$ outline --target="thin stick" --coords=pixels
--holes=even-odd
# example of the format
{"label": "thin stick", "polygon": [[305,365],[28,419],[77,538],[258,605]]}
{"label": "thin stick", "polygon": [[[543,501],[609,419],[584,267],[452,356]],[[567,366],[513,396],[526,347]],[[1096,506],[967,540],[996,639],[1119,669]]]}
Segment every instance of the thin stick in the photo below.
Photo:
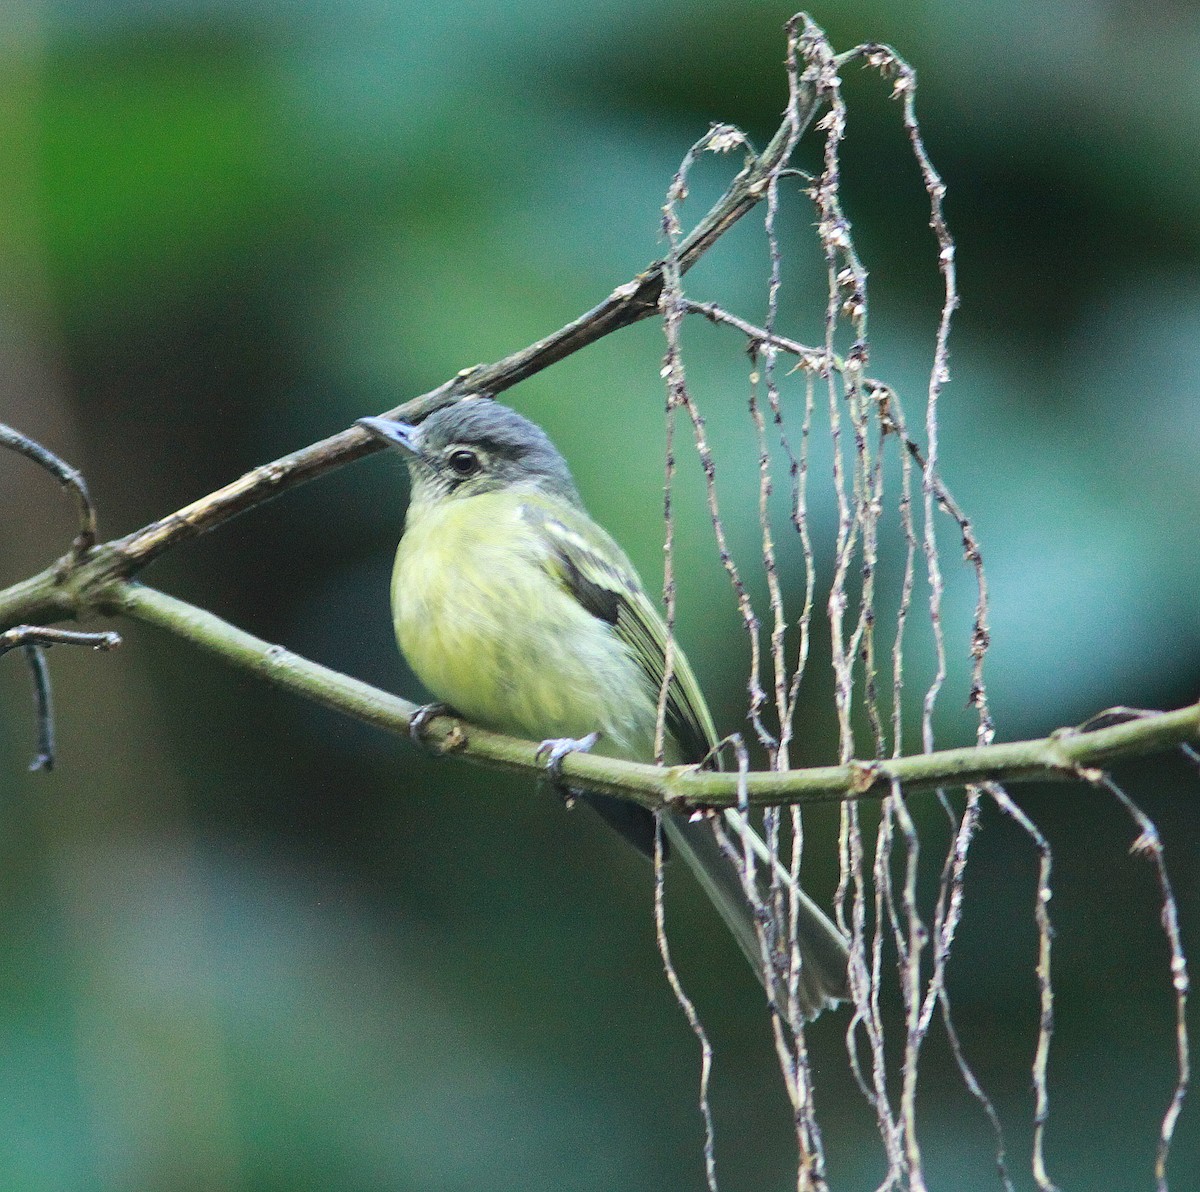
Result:
{"label": "thin stick", "polygon": [[103,651],[110,650],[121,644],[121,635],[114,631],[87,632],[61,629],[54,627],[27,625],[19,625],[0,633],[0,655],[18,647],[33,644],[46,646],[60,644],[84,646]]}
{"label": "thin stick", "polygon": [[1190,1050],[1186,1011],[1189,988],[1189,974],[1179,924],[1178,907],[1166,869],[1163,846],[1155,824],[1137,804],[1107,775],[1100,775],[1096,781],[1122,804],[1139,829],[1139,835],[1131,847],[1131,852],[1148,858],[1154,867],[1161,895],[1161,921],[1170,952],[1170,967],[1175,998],[1175,1025],[1177,1064],[1176,1084],[1161,1123],[1155,1163],[1156,1192],[1168,1192],[1167,1164],[1176,1123],[1190,1084]]}
{"label": "thin stick", "polygon": [[715,1132],[709,1096],[709,1090],[713,1061],[713,1049],[694,1005],[684,989],[673,963],[666,933],[665,920],[664,841],[661,817],[656,817],[653,860],[654,868],[654,891],[653,908],[656,940],[661,959],[668,982],[701,1049],[701,1068],[699,1086],[699,1107],[703,1123],[704,1137],[703,1149],[706,1185],[709,1192],[718,1192],[715,1157]]}
{"label": "thin stick", "polygon": [[75,496],[78,506],[79,530],[72,547],[73,556],[79,558],[95,545],[97,538],[97,522],[96,515],[85,480],[81,472],[67,464],[61,458],[39,443],[5,424],[0,423],[0,446],[6,447],[23,455],[51,473],[64,488],[69,488]]}
{"label": "thin stick", "polygon": [[29,767],[30,772],[49,771],[53,769],[55,760],[55,739],[51,689],[49,673],[45,658],[45,649],[39,645],[30,643],[22,647],[31,672],[37,734],[37,752]]}
{"label": "thin stick", "polygon": [[[662,373],[668,392],[667,406],[669,419],[677,408],[683,408],[691,421],[696,452],[704,474],[706,498],[720,559],[730,581],[750,644],[750,661],[747,682],[749,703],[747,715],[761,743],[772,757],[777,743],[762,721],[762,709],[766,702],[766,694],[761,685],[761,656],[760,625],[741,574],[730,549],[717,498],[715,462],[708,439],[705,420],[687,386],[680,339],[683,316],[686,312],[682,287],[682,271],[678,265],[679,251],[674,248],[680,233],[677,205],[687,195],[687,176],[698,154],[706,148],[715,136],[728,137],[728,129],[715,127],[689,150],[672,181],[663,210],[663,230],[672,246],[663,267],[662,317],[667,346]],[[666,686],[671,674],[667,670],[660,693],[660,723]],[[672,652],[669,644],[666,660],[671,661]]]}
{"label": "thin stick", "polygon": [[985,788],[997,805],[1021,827],[1030,838],[1039,854],[1039,869],[1034,908],[1034,915],[1038,933],[1038,956],[1036,974],[1039,993],[1039,1028],[1032,1073],[1035,1097],[1034,1134],[1031,1162],[1034,1179],[1041,1192],[1059,1192],[1047,1171],[1045,1160],[1045,1138],[1050,1109],[1047,1075],[1050,1047],[1054,1029],[1053,1010],[1053,988],[1051,968],[1051,945],[1053,931],[1048,908],[1052,897],[1051,878],[1053,859],[1049,842],[1033,822],[998,783],[988,783]]}
{"label": "thin stick", "polygon": [[56,752],[51,682],[45,656],[45,648],[53,644],[85,645],[100,650],[109,650],[120,644],[121,638],[116,632],[81,632],[41,626],[21,625],[0,633],[0,656],[13,649],[21,648],[30,667],[37,734],[37,752],[29,767],[31,771],[49,771],[54,768]]}

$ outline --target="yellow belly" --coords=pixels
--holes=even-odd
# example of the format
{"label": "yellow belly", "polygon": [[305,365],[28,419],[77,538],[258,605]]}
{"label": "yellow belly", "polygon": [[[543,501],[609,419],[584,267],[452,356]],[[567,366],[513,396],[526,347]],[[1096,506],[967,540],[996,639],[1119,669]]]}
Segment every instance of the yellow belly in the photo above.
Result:
{"label": "yellow belly", "polygon": [[496,730],[535,739],[601,731],[603,751],[648,758],[652,752],[656,704],[640,668],[609,625],[588,613],[545,568],[546,545],[519,513],[519,502],[510,494],[487,494],[463,499],[450,499],[412,514],[397,553],[392,586],[392,605],[398,643],[411,668],[432,694],[470,720]]}

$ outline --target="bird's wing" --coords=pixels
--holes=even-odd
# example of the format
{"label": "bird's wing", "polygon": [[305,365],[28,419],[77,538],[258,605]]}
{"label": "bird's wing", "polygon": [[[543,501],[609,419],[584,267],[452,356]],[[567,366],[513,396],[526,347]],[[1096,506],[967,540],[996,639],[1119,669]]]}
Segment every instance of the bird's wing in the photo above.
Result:
{"label": "bird's wing", "polygon": [[[602,529],[577,517],[531,503],[521,511],[545,544],[547,570],[586,611],[612,625],[643,671],[653,691],[661,690],[668,631],[622,552]],[[773,998],[787,995],[765,969],[753,911],[747,899],[739,870],[723,850],[709,822],[690,822],[686,814],[668,810],[663,818],[671,845],[682,855],[728,925],[760,980],[771,987]],[[848,947],[839,930],[807,896],[797,889],[798,938],[801,960],[799,1007],[805,1018],[812,1018],[825,1007],[848,997]],[[679,749],[682,760],[697,763],[711,757],[711,764],[719,769],[713,720],[686,657],[676,648],[667,693],[666,730]],[[652,813],[632,803],[601,795],[583,795],[608,822],[644,852],[653,857],[655,821]],[[765,852],[765,847],[740,812],[729,810],[725,817],[740,845],[748,839]],[[782,880],[791,885],[791,874],[781,869]],[[600,551],[589,545],[598,536]]]}
{"label": "bird's wing", "polygon": [[[587,612],[611,625],[641,669],[652,692],[661,690],[666,667],[666,653],[669,637],[665,624],[644,592],[631,565],[612,539],[594,523],[586,523],[587,535],[570,523],[567,517],[534,504],[523,506],[523,515],[542,535],[547,547],[546,566],[554,578]],[[709,758],[709,765],[720,765],[713,751],[717,741],[713,721],[694,674],[683,652],[677,646],[673,652],[671,678],[667,690],[665,729],[678,748],[682,761],[699,763]],[[604,554],[589,543],[599,534]]]}

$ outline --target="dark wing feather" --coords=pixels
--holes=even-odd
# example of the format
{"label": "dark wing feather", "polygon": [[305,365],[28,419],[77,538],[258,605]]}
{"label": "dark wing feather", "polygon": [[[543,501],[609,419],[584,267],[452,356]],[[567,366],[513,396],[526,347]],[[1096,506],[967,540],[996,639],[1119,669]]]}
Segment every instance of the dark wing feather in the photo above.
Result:
{"label": "dark wing feather", "polygon": [[[717,740],[712,718],[686,657],[677,646],[673,652],[671,681],[668,686],[665,719],[667,732],[678,745],[682,761],[699,764],[712,755],[711,766],[719,766],[718,754],[713,753]],[[630,647],[654,690],[660,690],[665,672],[668,637],[665,625],[644,593],[640,591],[623,602],[616,625],[618,634]]]}
{"label": "dark wing feather", "polygon": [[[612,539],[581,513],[571,517],[530,503],[522,509],[527,519],[544,534],[552,570],[564,589],[594,616],[612,625],[639,665],[651,690],[658,693],[663,682],[668,634],[665,624],[644,592],[633,568]],[[672,674],[667,693],[665,727],[684,762],[699,763],[709,757],[718,741],[712,719],[691,667],[681,650],[676,646],[672,661]],[[720,765],[713,755],[710,765]],[[600,551],[590,544],[596,539]]]}

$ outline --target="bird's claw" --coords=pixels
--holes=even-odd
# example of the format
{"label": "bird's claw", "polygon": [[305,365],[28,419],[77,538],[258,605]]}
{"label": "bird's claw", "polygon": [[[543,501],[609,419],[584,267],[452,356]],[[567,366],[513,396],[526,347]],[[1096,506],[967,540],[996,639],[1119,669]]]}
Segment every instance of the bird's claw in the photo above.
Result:
{"label": "bird's claw", "polygon": [[450,710],[446,704],[435,701],[419,707],[412,716],[408,728],[408,733],[412,742],[424,748],[429,748],[425,733],[431,721],[439,716],[446,715]]}
{"label": "bird's claw", "polygon": [[593,748],[599,739],[599,733],[594,731],[581,738],[562,737],[546,739],[541,742],[536,753],[537,761],[545,759],[547,771],[556,779],[561,779],[561,768],[564,759],[573,752],[586,752]]}
{"label": "bird's claw", "polygon": [[568,788],[563,781],[561,772],[564,759],[573,752],[586,752],[593,748],[599,739],[599,733],[594,731],[580,738],[563,737],[543,740],[536,751],[536,758],[540,761],[545,760],[546,770],[555,789],[568,807],[574,803],[575,793]]}

